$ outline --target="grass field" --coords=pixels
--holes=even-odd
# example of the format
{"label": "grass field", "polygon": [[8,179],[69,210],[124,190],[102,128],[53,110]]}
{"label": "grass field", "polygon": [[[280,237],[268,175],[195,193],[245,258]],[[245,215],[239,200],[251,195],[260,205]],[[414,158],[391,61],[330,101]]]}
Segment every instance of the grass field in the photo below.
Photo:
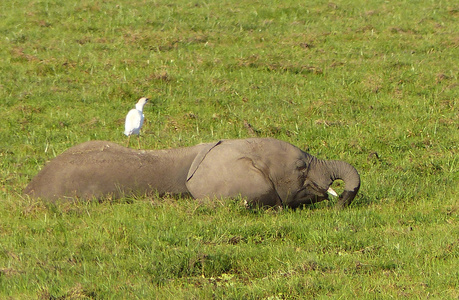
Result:
{"label": "grass field", "polygon": [[[137,299],[253,299],[356,298],[379,299],[405,297],[410,298],[459,299],[459,169],[458,165],[459,119],[459,6],[456,1],[246,1],[190,1],[134,0],[105,1],[9,0],[0,3],[0,299],[27,299]],[[149,96],[153,102],[145,107],[146,120],[141,141],[144,148],[153,149],[187,146],[224,138],[273,137],[290,142],[320,158],[345,160],[355,166],[361,174],[362,188],[350,208],[337,212],[329,202],[297,210],[247,210],[237,200],[202,201],[153,197],[91,203],[69,203],[53,205],[23,197],[21,191],[46,162],[73,145],[96,138],[125,144],[123,129],[125,115],[141,96]]]}

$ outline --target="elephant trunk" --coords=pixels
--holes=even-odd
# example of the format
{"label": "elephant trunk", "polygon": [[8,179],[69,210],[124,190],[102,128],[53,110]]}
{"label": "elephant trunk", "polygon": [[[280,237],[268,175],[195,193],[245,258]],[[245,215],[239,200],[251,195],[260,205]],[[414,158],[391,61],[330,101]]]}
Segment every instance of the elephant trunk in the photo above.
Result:
{"label": "elephant trunk", "polygon": [[345,185],[343,193],[339,197],[337,207],[342,208],[349,205],[353,200],[357,194],[359,190],[360,186],[360,177],[356,169],[351,165],[343,161],[328,161],[328,165],[332,181],[340,179],[344,181]]}

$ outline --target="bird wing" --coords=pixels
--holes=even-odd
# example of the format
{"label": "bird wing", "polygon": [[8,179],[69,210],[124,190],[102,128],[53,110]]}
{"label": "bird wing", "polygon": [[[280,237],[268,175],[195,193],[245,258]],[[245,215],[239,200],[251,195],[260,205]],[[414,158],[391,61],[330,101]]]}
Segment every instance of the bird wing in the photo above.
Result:
{"label": "bird wing", "polygon": [[128,113],[126,117],[125,126],[125,135],[130,136],[128,135],[135,134],[139,134],[143,121],[143,116],[141,112],[136,109],[131,109]]}

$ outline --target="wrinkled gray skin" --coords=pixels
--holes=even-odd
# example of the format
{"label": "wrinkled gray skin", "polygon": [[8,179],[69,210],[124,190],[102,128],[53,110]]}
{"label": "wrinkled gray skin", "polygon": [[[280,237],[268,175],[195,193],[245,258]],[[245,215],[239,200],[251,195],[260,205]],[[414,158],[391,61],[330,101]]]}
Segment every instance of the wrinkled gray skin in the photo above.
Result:
{"label": "wrinkled gray skin", "polygon": [[288,143],[270,138],[253,138],[249,139],[225,140],[214,143],[202,144],[186,148],[163,150],[134,150],[106,141],[91,141],[72,147],[48,163],[29,184],[23,192],[29,196],[54,201],[60,199],[90,199],[108,197],[116,198],[131,194],[148,194],[152,193],[189,195],[195,198],[216,197],[245,197],[249,203],[261,206],[284,206],[295,207],[328,199],[327,190],[334,180],[340,179],[345,182],[344,192],[340,196],[337,204],[340,208],[351,203],[360,188],[360,180],[358,172],[346,162],[321,160],[316,158]]}

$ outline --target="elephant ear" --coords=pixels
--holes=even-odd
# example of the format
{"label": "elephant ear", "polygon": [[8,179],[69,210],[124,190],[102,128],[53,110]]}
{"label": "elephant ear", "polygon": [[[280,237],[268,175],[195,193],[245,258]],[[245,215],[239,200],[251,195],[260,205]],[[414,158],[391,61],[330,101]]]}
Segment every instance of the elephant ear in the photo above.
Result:
{"label": "elephant ear", "polygon": [[213,143],[209,144],[197,154],[191,165],[187,175],[187,181],[188,181],[192,178],[199,166],[205,158],[208,153],[215,147],[221,144],[222,143],[221,139],[220,141]]}
{"label": "elephant ear", "polygon": [[187,176],[186,186],[190,194],[195,198],[216,197],[235,198],[240,197],[245,198],[249,203],[262,206],[270,206],[283,205],[269,176],[266,165],[259,161],[255,155],[251,151],[247,151],[247,142],[238,140],[225,140],[218,143],[205,145],[197,155],[193,161]]}

